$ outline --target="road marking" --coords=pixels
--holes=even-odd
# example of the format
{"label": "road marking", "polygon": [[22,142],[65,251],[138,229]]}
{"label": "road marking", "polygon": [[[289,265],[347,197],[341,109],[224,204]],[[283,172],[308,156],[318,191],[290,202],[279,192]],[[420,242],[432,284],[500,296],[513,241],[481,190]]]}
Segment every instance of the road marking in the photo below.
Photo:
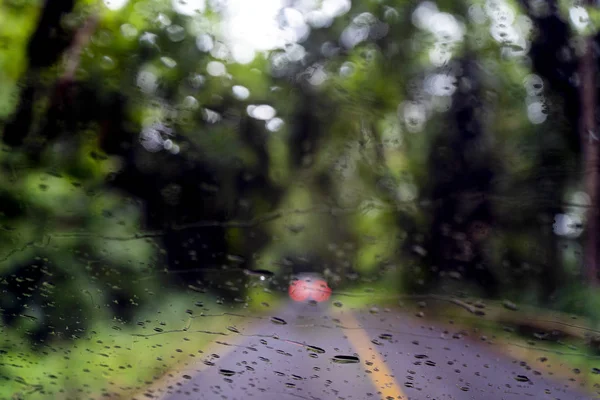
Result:
{"label": "road marking", "polygon": [[[373,362],[373,367],[367,375],[376,389],[380,391],[383,399],[406,399],[408,398],[401,389],[392,372],[388,367],[380,353],[376,350],[373,350],[374,346],[365,330],[361,328],[359,323],[350,312],[339,312],[331,312],[335,318],[338,318],[343,326],[342,328],[349,341],[359,356],[359,358]],[[348,328],[352,327],[352,329],[344,329],[344,327]]]}
{"label": "road marking", "polygon": [[[172,369],[165,371],[161,377],[155,380],[149,385],[142,390],[132,395],[134,399],[145,399],[149,397],[145,394],[151,394],[152,398],[161,400],[166,399],[172,395],[168,392],[170,386],[184,385],[190,381],[182,376],[187,375],[194,378],[209,367],[204,362],[196,361],[183,364],[175,365]],[[227,336],[227,343],[226,345],[216,339],[208,344],[203,351],[205,355],[216,353],[222,358],[228,355],[236,349],[242,341],[246,339],[257,326],[259,323],[255,321],[250,321],[244,328],[244,334]]]}

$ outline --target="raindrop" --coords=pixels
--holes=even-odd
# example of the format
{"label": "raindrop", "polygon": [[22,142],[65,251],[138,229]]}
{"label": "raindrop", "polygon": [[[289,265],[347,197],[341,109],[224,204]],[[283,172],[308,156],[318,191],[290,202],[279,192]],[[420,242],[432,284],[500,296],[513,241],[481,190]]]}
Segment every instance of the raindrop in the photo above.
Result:
{"label": "raindrop", "polygon": [[266,270],[255,269],[253,270],[247,269],[243,271],[246,275],[253,276],[262,276],[268,278],[273,277],[274,273],[272,271]]}
{"label": "raindrop", "polygon": [[271,317],[270,320],[272,323],[280,325],[287,325],[287,322],[281,318],[275,317]]}
{"label": "raindrop", "polygon": [[343,364],[352,364],[361,362],[359,358],[355,356],[341,355],[336,355],[331,359],[334,363]]}
{"label": "raindrop", "polygon": [[342,77],[348,77],[352,75],[355,71],[355,67],[353,63],[351,62],[345,62],[340,68],[339,72]]}
{"label": "raindrop", "polygon": [[199,36],[198,36],[196,40],[196,45],[199,50],[204,52],[208,52],[212,50],[214,45],[214,44],[213,40],[211,36],[207,34],[203,34]]}
{"label": "raindrop", "polygon": [[137,86],[139,87],[141,91],[148,94],[154,92],[158,86],[158,79],[156,75],[149,71],[142,71],[137,75],[136,82]]}
{"label": "raindrop", "polygon": [[332,18],[323,12],[319,10],[315,10],[308,13],[306,17],[308,24],[315,28],[321,28],[329,26],[332,22]]}
{"label": "raindrop", "polygon": [[195,89],[199,89],[203,85],[205,81],[205,77],[201,75],[195,75],[191,77],[190,76],[189,82],[191,86]]}
{"label": "raindrop", "polygon": [[108,56],[103,56],[101,62],[101,66],[106,69],[109,70],[114,68],[115,64],[114,60]]}
{"label": "raindrop", "polygon": [[129,24],[124,24],[120,26],[121,34],[126,38],[131,39],[138,35],[138,31],[133,25]]}
{"label": "raindrop", "polygon": [[266,124],[266,129],[272,132],[275,132],[280,130],[284,123],[284,121],[280,118],[276,117],[269,120]]}
{"label": "raindrop", "polygon": [[191,96],[186,96],[183,101],[182,103],[182,107],[189,110],[194,110],[198,109],[199,105],[198,101],[195,97]]}
{"label": "raindrop", "polygon": [[231,370],[225,369],[220,369],[219,372],[219,374],[229,377],[230,376],[232,376],[236,374],[236,372]]}
{"label": "raindrop", "polygon": [[514,303],[508,300],[504,300],[503,302],[503,306],[507,309],[509,310],[516,311],[518,310],[518,306]]}
{"label": "raindrop", "polygon": [[245,87],[240,85],[234,85],[232,88],[233,95],[239,100],[244,100],[248,98],[250,94],[250,90]]}
{"label": "raindrop", "polygon": [[247,111],[250,116],[257,119],[262,120],[269,120],[276,116],[276,110],[269,105],[262,104],[264,105],[252,106],[248,106]]}
{"label": "raindrop", "polygon": [[207,64],[207,65],[206,69],[209,74],[213,76],[222,76],[226,74],[226,68],[224,64],[220,62],[216,61],[212,61]]}
{"label": "raindrop", "polygon": [[529,119],[531,123],[536,124],[540,124],[546,121],[547,117],[547,108],[545,104],[541,101],[537,101],[530,103],[527,107],[527,114]]}
{"label": "raindrop", "polygon": [[529,378],[527,376],[523,375],[517,375],[514,379],[520,382],[531,382]]}
{"label": "raindrop", "polygon": [[156,20],[160,25],[165,26],[169,26],[171,23],[171,19],[167,16],[161,13],[159,14],[158,15]]}
{"label": "raindrop", "polygon": [[145,32],[140,36],[139,40],[142,45],[149,47],[156,47],[157,45],[156,43],[157,35],[149,32]]}
{"label": "raindrop", "polygon": [[166,29],[168,38],[172,41],[174,42],[178,42],[182,41],[185,37],[185,30],[182,26],[178,25],[171,25]]}
{"label": "raindrop", "polygon": [[173,0],[171,1],[174,11],[182,15],[191,16],[204,12],[206,5],[206,0]]}
{"label": "raindrop", "polygon": [[169,68],[173,68],[178,65],[177,64],[177,63],[173,58],[169,57],[161,57],[160,59],[163,64]]}
{"label": "raindrop", "polygon": [[321,354],[325,353],[325,350],[319,347],[310,345],[307,345],[306,347],[308,351]]}
{"label": "raindrop", "polygon": [[580,31],[584,30],[587,26],[589,22],[589,15],[587,11],[584,7],[578,6],[573,6],[575,7],[570,7],[569,12],[570,19],[575,28]]}

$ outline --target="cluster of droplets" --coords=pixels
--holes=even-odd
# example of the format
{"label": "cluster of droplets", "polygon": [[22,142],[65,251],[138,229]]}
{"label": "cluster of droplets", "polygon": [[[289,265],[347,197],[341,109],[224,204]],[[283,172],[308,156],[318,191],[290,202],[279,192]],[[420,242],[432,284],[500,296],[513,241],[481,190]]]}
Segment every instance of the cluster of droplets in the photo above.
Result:
{"label": "cluster of droplets", "polygon": [[540,124],[546,121],[548,114],[546,101],[543,93],[544,85],[543,79],[539,76],[535,74],[529,74],[524,80],[524,86],[526,90],[526,97],[527,115],[530,122],[534,124]]}
{"label": "cluster of droplets", "polygon": [[455,50],[458,45],[462,43],[466,30],[464,24],[455,18],[452,14],[439,11],[435,3],[428,1],[423,1],[415,10],[412,15],[412,22],[418,28],[431,34],[434,40],[433,46],[430,48],[429,55],[430,62],[435,66],[439,67],[445,65],[452,59]]}
{"label": "cluster of droplets", "polygon": [[530,44],[529,40],[532,30],[533,24],[529,17],[522,15],[517,15],[513,7],[504,0],[487,0],[484,8],[485,14],[481,16],[490,20],[490,34],[495,41],[503,45],[502,51],[502,55],[508,57],[516,57],[525,56],[528,52]]}

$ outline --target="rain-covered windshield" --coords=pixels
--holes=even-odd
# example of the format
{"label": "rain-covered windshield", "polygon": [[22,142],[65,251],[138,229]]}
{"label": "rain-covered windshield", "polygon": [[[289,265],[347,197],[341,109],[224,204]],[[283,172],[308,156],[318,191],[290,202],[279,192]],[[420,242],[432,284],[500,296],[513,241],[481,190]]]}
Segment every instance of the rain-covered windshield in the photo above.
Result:
{"label": "rain-covered windshield", "polygon": [[600,394],[600,173],[599,91],[600,7],[591,0],[5,0],[0,3],[0,399],[60,399],[265,400],[592,399]]}

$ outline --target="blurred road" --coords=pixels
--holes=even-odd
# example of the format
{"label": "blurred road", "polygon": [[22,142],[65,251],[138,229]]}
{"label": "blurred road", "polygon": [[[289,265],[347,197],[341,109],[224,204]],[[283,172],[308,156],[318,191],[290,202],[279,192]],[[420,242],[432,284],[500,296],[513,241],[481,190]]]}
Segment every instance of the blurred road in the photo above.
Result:
{"label": "blurred road", "polygon": [[267,318],[258,320],[236,334],[214,344],[202,361],[173,377],[172,381],[137,398],[159,398],[165,400],[218,399],[236,400],[251,399],[271,400],[318,399],[330,400],[351,399],[363,400],[372,399],[474,399],[478,400],[555,399],[571,400],[592,398],[578,393],[564,382],[554,381],[524,364],[495,353],[489,346],[431,326],[425,321],[393,312],[352,312],[334,308],[319,308],[292,304],[274,315],[279,319]]}

